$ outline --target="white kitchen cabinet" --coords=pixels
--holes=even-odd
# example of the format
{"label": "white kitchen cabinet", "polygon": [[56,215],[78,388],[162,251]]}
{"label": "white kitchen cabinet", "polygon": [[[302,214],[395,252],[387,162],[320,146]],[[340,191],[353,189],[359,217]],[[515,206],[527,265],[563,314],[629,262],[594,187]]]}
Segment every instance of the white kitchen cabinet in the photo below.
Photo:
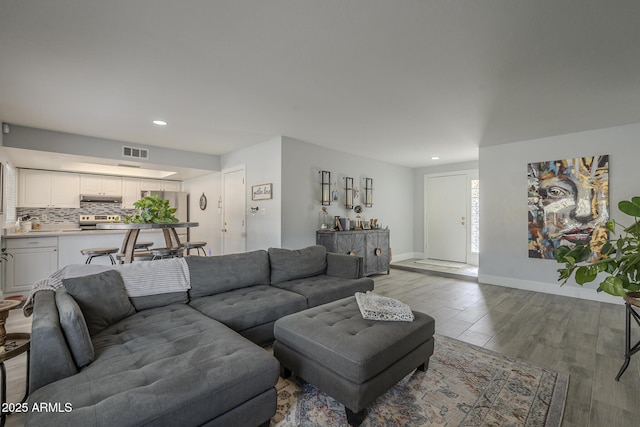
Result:
{"label": "white kitchen cabinet", "polygon": [[123,177],[122,180],[122,199],[123,197],[122,206],[123,209],[132,209],[134,208],[133,204],[137,201],[141,199],[141,181],[139,178],[135,178]]}
{"label": "white kitchen cabinet", "polygon": [[163,187],[162,189],[165,191],[181,191],[181,182],[177,181],[163,181],[162,185]]}
{"label": "white kitchen cabinet", "polygon": [[181,182],[177,181],[159,180],[145,179],[141,179],[141,191],[181,191]]}
{"label": "white kitchen cabinet", "polygon": [[18,207],[45,207],[68,208],[80,208],[79,198],[80,182],[79,174],[49,171],[25,169],[19,169],[19,188]]}
{"label": "white kitchen cabinet", "polygon": [[45,237],[43,238],[31,238],[9,239],[3,240],[3,247],[6,247],[6,252],[12,255],[7,257],[7,261],[2,263],[3,271],[4,294],[21,293],[30,291],[33,284],[37,281],[45,278],[58,269],[58,237]]}
{"label": "white kitchen cabinet", "polygon": [[122,178],[118,176],[97,175],[85,174],[80,174],[80,194],[116,196],[122,196]]}
{"label": "white kitchen cabinet", "polygon": [[141,187],[141,191],[161,191],[162,189],[162,181],[158,180],[148,179],[141,179],[140,181]]}

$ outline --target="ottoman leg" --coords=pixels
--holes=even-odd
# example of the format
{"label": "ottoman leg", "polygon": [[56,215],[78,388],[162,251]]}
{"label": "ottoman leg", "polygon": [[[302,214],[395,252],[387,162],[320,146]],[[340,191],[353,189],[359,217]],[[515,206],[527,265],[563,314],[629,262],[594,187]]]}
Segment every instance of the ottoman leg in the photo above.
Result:
{"label": "ottoman leg", "polygon": [[426,360],[428,361],[426,361],[416,368],[420,371],[425,372],[428,368],[429,363],[429,359]]}
{"label": "ottoman leg", "polygon": [[359,412],[355,413],[349,409],[350,408],[345,407],[346,417],[347,415],[347,420],[350,426],[356,427],[360,425],[364,420],[366,417],[367,413],[366,409],[364,409]]}

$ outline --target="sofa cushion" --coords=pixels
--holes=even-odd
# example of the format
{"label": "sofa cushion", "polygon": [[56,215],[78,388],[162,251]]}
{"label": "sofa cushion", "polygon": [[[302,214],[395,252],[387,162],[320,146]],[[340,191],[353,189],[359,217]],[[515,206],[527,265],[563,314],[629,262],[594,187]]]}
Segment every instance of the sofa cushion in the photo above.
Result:
{"label": "sofa cushion", "polygon": [[292,280],[274,285],[273,286],[303,295],[307,300],[308,307],[313,307],[344,298],[355,295],[356,292],[365,292],[374,288],[374,284],[373,280],[369,278],[351,279],[346,279],[324,275],[319,275],[302,279]]}
{"label": "sofa cushion", "polygon": [[85,366],[94,360],[94,349],[86,322],[81,310],[76,302],[63,287],[55,291],[55,300],[59,315],[60,324],[67,343],[70,350],[76,366],[81,367]]}
{"label": "sofa cushion", "polygon": [[276,284],[295,279],[309,277],[321,274],[325,274],[327,266],[326,255],[326,247],[317,245],[301,249],[295,250],[276,248],[269,248],[268,251],[271,270],[271,284]]}
{"label": "sofa cushion", "polygon": [[235,331],[240,331],[274,321],[281,317],[307,308],[307,302],[304,296],[275,287],[260,285],[235,290],[193,300],[188,304],[206,315],[223,323]]}
{"label": "sofa cushion", "polygon": [[278,379],[279,365],[273,356],[220,323],[183,304],[172,305],[141,311],[105,329],[93,337],[96,360],[77,374],[38,389],[30,395],[30,402],[68,402],[73,410],[69,412],[29,412],[26,425],[121,426],[156,426],[201,425],[274,387]]}
{"label": "sofa cushion", "polygon": [[134,297],[130,297],[130,300],[136,311],[146,310],[151,308],[160,307],[176,303],[187,303],[189,299],[186,291],[182,292],[174,292]]}
{"label": "sofa cushion", "polygon": [[209,257],[193,256],[185,257],[190,273],[191,288],[189,294],[191,298],[196,298],[220,293],[235,289],[252,286],[269,284],[269,259],[266,251],[259,250],[250,252]]}
{"label": "sofa cushion", "polygon": [[114,323],[135,313],[135,309],[131,303],[125,289],[122,278],[116,270],[108,270],[100,273],[81,277],[62,279],[63,285],[78,304],[85,318],[90,335],[94,335]]}

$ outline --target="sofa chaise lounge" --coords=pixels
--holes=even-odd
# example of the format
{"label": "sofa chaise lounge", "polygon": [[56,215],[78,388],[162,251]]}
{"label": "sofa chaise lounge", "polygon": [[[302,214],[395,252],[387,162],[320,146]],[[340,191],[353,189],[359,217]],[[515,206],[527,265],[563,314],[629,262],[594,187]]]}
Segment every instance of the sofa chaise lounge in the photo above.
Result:
{"label": "sofa chaise lounge", "polygon": [[[83,277],[68,273],[53,290],[41,290],[34,294],[30,368],[30,406],[61,409],[47,412],[29,411],[26,426],[192,426],[267,425],[276,410],[276,385],[280,368],[277,360],[260,346],[273,342],[274,321],[286,315],[373,289],[373,280],[363,277],[362,258],[329,253],[320,245],[299,250],[272,249],[212,257],[190,256],[180,259],[138,263],[122,266],[83,266]],[[161,277],[185,276],[188,290],[165,289],[157,292],[149,287],[163,268],[171,273]]]}

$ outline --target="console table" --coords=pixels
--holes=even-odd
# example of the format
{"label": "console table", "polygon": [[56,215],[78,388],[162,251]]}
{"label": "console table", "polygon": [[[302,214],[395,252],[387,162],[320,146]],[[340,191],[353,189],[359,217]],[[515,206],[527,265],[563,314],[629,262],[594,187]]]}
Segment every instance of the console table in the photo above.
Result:
{"label": "console table", "polygon": [[122,244],[121,251],[124,255],[122,263],[133,263],[135,246],[137,241],[138,235],[141,229],[161,229],[164,235],[166,247],[169,248],[173,247],[176,248],[182,246],[175,228],[181,228],[196,227],[200,224],[196,222],[184,222],[180,223],[111,223],[97,224],[96,229],[117,230],[127,230]]}
{"label": "console table", "polygon": [[332,252],[352,255],[362,257],[364,261],[364,272],[365,276],[383,273],[389,273],[390,265],[389,229],[374,229],[369,230],[332,231],[320,230],[316,231],[316,243],[326,247],[327,251]]}

